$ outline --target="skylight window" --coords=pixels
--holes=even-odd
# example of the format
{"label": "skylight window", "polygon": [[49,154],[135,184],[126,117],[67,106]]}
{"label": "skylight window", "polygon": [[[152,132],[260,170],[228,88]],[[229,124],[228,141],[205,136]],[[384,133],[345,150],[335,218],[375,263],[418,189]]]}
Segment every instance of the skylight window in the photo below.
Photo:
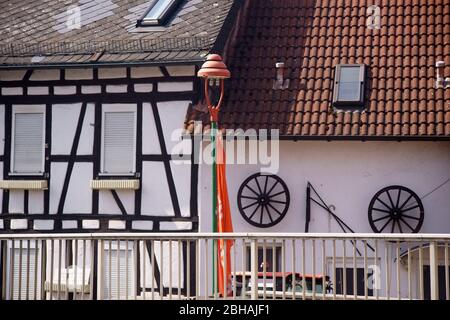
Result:
{"label": "skylight window", "polygon": [[172,16],[174,12],[182,0],[153,0],[149,8],[141,19],[137,23],[138,26],[157,26],[164,25]]}
{"label": "skylight window", "polygon": [[333,100],[333,105],[338,106],[363,106],[364,104],[365,73],[365,65],[336,65]]}

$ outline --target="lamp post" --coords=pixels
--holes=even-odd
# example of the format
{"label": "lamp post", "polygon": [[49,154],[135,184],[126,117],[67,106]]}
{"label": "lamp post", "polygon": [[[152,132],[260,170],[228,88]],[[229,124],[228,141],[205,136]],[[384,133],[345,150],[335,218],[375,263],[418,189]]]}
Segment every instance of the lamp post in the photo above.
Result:
{"label": "lamp post", "polygon": [[[212,232],[217,232],[217,174],[216,169],[217,165],[216,160],[216,134],[218,127],[219,112],[224,96],[224,80],[230,78],[231,74],[224,63],[220,55],[214,54],[209,54],[206,61],[198,72],[197,76],[204,79],[204,88],[205,98],[210,115],[211,125],[212,161]],[[213,105],[209,96],[209,81],[219,82],[220,90],[220,97],[217,104]],[[217,260],[217,254],[216,239],[213,242],[213,249],[212,256],[213,266],[212,275],[213,279],[212,283],[213,287],[213,294],[216,294],[216,280],[217,280],[215,267]]]}

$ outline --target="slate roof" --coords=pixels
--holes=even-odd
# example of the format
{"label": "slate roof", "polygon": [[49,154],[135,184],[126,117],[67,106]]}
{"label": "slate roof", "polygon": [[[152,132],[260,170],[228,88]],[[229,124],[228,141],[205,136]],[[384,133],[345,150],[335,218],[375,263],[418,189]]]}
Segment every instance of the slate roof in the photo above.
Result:
{"label": "slate roof", "polygon": [[[212,48],[220,45],[218,37],[233,7],[234,0],[186,0],[181,3],[173,17],[165,27],[143,27],[136,29],[136,22],[145,14],[153,0],[38,0],[34,1],[16,0],[0,0],[0,65],[78,64],[93,63],[117,63],[126,62],[139,63],[144,62],[201,60]],[[72,5],[78,5],[81,15],[81,29],[68,29],[67,23]]]}
{"label": "slate roof", "polygon": [[[250,0],[247,17],[239,29],[236,44],[231,50],[226,62],[232,72],[232,79],[227,80],[226,102],[220,113],[220,124],[222,128],[263,129],[280,129],[280,135],[290,138],[347,139],[351,138],[360,139],[378,138],[399,139],[416,138],[448,139],[450,135],[450,89],[435,89],[436,62],[443,59],[446,63],[445,76],[450,78],[450,2],[446,0],[398,0],[394,1],[344,0]],[[365,110],[335,110],[332,106],[332,94],[334,78],[334,67],[338,64],[364,64],[368,66],[369,75],[365,94],[366,102]],[[289,90],[273,90],[273,82],[276,76],[275,62],[284,62],[290,83]],[[381,8],[381,30],[366,28],[367,7],[375,3]],[[186,122],[187,129],[192,133],[194,120],[202,120],[208,124],[208,116],[201,104],[189,109]]]}

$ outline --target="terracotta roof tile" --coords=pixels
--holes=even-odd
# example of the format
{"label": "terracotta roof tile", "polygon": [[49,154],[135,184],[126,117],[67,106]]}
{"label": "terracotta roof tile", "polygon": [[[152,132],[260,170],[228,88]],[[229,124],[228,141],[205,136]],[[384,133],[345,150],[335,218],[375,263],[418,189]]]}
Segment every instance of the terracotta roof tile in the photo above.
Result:
{"label": "terracotta roof tile", "polygon": [[[221,112],[221,125],[228,128],[278,128],[282,136],[357,136],[363,138],[367,136],[392,137],[429,136],[449,138],[450,134],[450,102],[450,90],[435,89],[435,61],[446,60],[446,76],[450,76],[450,6],[447,0],[380,1],[381,15],[381,30],[366,28],[366,7],[374,3],[364,0],[283,1],[275,0],[249,0],[248,15],[238,30],[236,42],[226,61],[232,71],[232,79],[228,80],[225,104]],[[365,63],[368,69],[365,110],[356,112],[342,112],[332,108],[334,66],[345,63]],[[276,75],[275,65],[278,61],[286,63],[286,75],[290,80],[289,90],[281,91],[271,89]],[[188,113],[187,124],[191,123],[199,114]]]}

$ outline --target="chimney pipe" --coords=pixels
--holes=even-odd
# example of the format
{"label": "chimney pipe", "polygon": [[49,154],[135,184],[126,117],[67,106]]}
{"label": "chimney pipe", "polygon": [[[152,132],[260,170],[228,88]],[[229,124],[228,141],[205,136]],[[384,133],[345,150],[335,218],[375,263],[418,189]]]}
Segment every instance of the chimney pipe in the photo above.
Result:
{"label": "chimney pipe", "polygon": [[290,80],[289,79],[285,79],[285,64],[282,62],[277,62],[276,65],[276,70],[277,74],[276,75],[276,79],[274,82],[273,89],[278,90],[284,90],[288,88]]}
{"label": "chimney pipe", "polygon": [[444,78],[444,72],[445,62],[443,61],[437,61],[436,64],[436,87],[437,89],[442,88],[447,89],[445,88],[450,88],[450,78]]}

